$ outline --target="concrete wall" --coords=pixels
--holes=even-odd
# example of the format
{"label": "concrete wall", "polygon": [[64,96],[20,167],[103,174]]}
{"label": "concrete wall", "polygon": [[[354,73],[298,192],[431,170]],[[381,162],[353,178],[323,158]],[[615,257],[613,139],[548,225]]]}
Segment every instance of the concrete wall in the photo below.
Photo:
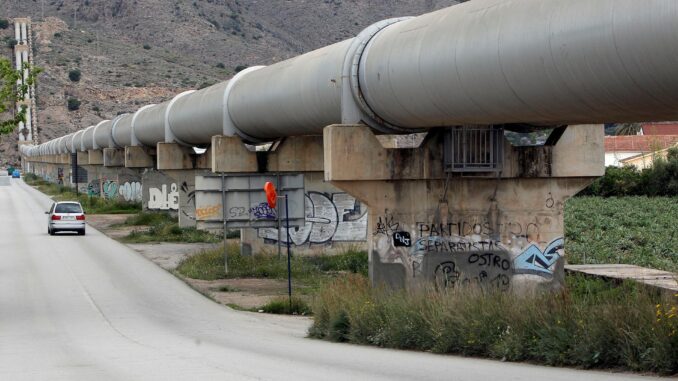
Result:
{"label": "concrete wall", "polygon": [[[367,206],[347,193],[324,181],[322,172],[306,172],[304,176],[306,199],[305,207],[306,213],[306,224],[302,227],[288,229],[294,253],[304,255],[329,255],[343,252],[349,249],[367,250],[367,227],[368,215]],[[257,229],[242,229],[241,237],[244,250],[255,253],[277,251],[279,231],[275,228],[261,228]],[[280,233],[281,238],[280,243],[285,248],[287,241],[287,233],[284,228]]]}
{"label": "concrete wall", "polygon": [[87,173],[87,183],[82,183],[78,184],[80,192],[93,196],[97,196],[108,199],[119,199],[131,202],[140,202],[142,188],[141,171],[137,169],[126,168],[122,167],[106,167],[99,165],[82,165]]}
{"label": "concrete wall", "polygon": [[205,174],[209,172],[202,170],[168,170],[160,171],[149,169],[143,173],[142,183],[143,183],[142,205],[144,210],[177,212],[179,219],[179,225],[182,227],[193,227],[196,225],[195,212],[195,176],[199,174]]}

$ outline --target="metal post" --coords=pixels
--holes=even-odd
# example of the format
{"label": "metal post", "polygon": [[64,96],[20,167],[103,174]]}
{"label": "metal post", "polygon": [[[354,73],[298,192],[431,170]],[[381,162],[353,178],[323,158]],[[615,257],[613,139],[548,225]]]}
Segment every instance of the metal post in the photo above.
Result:
{"label": "metal post", "polygon": [[74,165],[74,176],[76,192],[76,196],[79,197],[78,177],[78,169],[77,152],[72,154],[72,160],[75,164]]}
{"label": "metal post", "polygon": [[287,242],[287,257],[288,279],[288,295],[289,299],[290,313],[292,312],[292,294],[291,271],[291,263],[290,244],[289,221],[288,195],[285,193],[285,200],[286,220]]}
{"label": "metal post", "polygon": [[223,173],[221,173],[221,183],[222,203],[223,225],[223,252],[224,258],[225,274],[228,274],[228,265],[227,244],[227,214],[226,209],[227,211],[225,192],[225,177]]}
{"label": "metal post", "polygon": [[[280,211],[281,207],[279,203],[277,206],[277,220],[278,240],[277,244],[278,256],[278,260],[282,259],[281,258],[281,241],[282,235],[281,230],[282,226],[281,221],[281,215]],[[276,186],[280,189],[280,172],[277,172],[277,182]]]}

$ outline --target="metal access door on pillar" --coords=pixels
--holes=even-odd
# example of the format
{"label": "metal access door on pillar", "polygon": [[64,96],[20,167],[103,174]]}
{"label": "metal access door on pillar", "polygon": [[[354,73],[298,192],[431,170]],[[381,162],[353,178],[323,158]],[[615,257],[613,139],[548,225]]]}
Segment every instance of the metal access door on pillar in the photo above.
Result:
{"label": "metal access door on pillar", "polygon": [[300,174],[291,174],[287,175],[214,175],[196,176],[195,194],[197,229],[213,230],[247,228],[264,228],[277,227],[281,218],[285,217],[284,203],[278,203],[277,209],[271,209],[268,205],[263,187],[266,182],[273,183],[281,196],[287,195],[289,200],[289,225],[296,227],[305,225],[305,199],[304,176]]}

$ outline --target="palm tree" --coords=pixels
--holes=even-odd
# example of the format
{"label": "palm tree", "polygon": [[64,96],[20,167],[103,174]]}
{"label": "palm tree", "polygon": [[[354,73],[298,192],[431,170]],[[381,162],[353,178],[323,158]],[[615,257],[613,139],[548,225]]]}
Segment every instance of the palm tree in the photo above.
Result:
{"label": "palm tree", "polygon": [[615,135],[638,135],[641,130],[642,125],[640,124],[642,123],[619,123],[621,124],[617,124],[617,129],[616,127]]}

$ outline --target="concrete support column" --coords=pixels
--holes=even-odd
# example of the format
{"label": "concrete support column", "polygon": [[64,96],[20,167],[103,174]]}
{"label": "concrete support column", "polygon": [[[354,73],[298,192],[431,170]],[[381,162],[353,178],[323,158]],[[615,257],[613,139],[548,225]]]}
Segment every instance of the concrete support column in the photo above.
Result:
{"label": "concrete support column", "polygon": [[82,166],[83,165],[89,165],[89,153],[87,152],[77,152],[77,161],[78,165]]}
{"label": "concrete support column", "polygon": [[88,164],[91,165],[102,165],[104,164],[103,157],[103,151],[101,150],[89,150],[88,153]]}
{"label": "concrete support column", "polygon": [[[212,156],[213,172],[224,173],[228,176],[258,173],[268,173],[272,175],[291,173],[300,173],[304,175],[306,222],[304,226],[290,229],[292,249],[296,255],[326,255],[343,252],[349,249],[365,250],[367,240],[367,208],[352,196],[323,180],[323,141],[321,136],[306,136],[290,137],[276,143],[267,151],[249,151],[239,138],[218,136],[212,138]],[[287,232],[283,229],[269,228],[241,229],[241,241],[243,252],[259,253],[264,252],[274,253],[287,244]],[[199,209],[196,213],[200,228],[201,214]]]}
{"label": "concrete support column", "polygon": [[107,148],[103,148],[103,165],[106,167],[125,167],[125,149]]}
{"label": "concrete support column", "polygon": [[165,143],[161,142],[156,145],[157,159],[157,170],[170,170],[193,169],[194,167],[193,153],[191,149],[187,147],[174,143]]}
{"label": "concrete support column", "polygon": [[155,165],[154,154],[155,156],[155,149],[151,149],[141,146],[129,146],[125,148],[125,167],[130,168],[153,168]]}
{"label": "concrete support column", "polygon": [[[369,206],[368,241],[370,257],[370,276],[374,284],[384,283],[396,288],[434,282],[439,287],[453,287],[463,284],[491,285],[507,290],[512,287],[543,285],[554,288],[562,285],[563,267],[565,261],[563,212],[566,201],[603,173],[603,126],[569,126],[556,146],[530,147],[513,147],[505,142],[504,168],[499,174],[470,176],[444,172],[442,133],[432,132],[418,149],[385,149],[366,126],[328,126],[324,132],[325,179]],[[535,162],[525,163],[526,157],[541,157]]]}

